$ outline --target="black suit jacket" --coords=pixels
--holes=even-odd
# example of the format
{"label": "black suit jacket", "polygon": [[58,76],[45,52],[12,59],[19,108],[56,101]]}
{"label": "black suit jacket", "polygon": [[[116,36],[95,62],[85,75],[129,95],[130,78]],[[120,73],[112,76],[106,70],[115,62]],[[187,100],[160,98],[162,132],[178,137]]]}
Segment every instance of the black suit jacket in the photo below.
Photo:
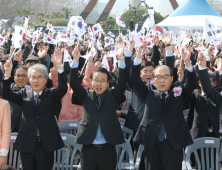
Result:
{"label": "black suit jacket", "polygon": [[34,150],[36,145],[37,129],[38,127],[40,133],[41,141],[43,148],[48,152],[52,152],[65,146],[61,138],[57,123],[54,116],[54,108],[56,104],[66,93],[68,88],[67,85],[67,78],[64,72],[63,74],[58,74],[58,80],[59,84],[57,89],[44,89],[39,99],[39,103],[38,108],[35,104],[34,97],[34,93],[32,89],[24,88],[17,92],[11,91],[10,86],[10,79],[6,80],[3,80],[3,89],[2,96],[6,99],[17,104],[21,107],[23,112],[22,115],[22,121],[14,147],[17,150],[24,153],[32,153]]}
{"label": "black suit jacket", "polygon": [[[208,121],[210,121],[213,128],[214,133],[216,137],[219,137],[219,105],[214,105],[208,100],[206,100],[204,96],[201,95],[201,90],[197,89],[190,95],[189,100],[192,104],[194,107],[194,117],[191,134],[193,140],[194,139],[204,137],[206,137],[208,130]],[[207,74],[206,77],[207,79]]]}
{"label": "black suit jacket", "polygon": [[[195,71],[191,72],[188,72],[187,84],[182,84],[179,82],[174,83],[169,91],[165,101],[165,105],[163,106],[160,95],[160,91],[154,90],[150,84],[144,85],[140,78],[140,65],[137,66],[133,66],[131,75],[131,79],[134,86],[141,97],[145,103],[145,109],[144,116],[141,122],[140,126],[134,139],[138,143],[150,148],[153,147],[158,136],[162,122],[164,126],[167,136],[167,137],[173,148],[180,149],[184,147],[193,143],[186,123],[183,114],[183,103],[189,94],[194,90],[197,85],[197,79]],[[181,85],[183,91],[181,95],[177,97],[174,97],[173,88],[178,86]]]}
{"label": "black suit jacket", "polygon": [[82,103],[84,109],[82,119],[79,124],[78,131],[75,139],[75,143],[86,145],[91,145],[94,140],[96,136],[98,125],[100,123],[103,135],[106,140],[109,144],[114,145],[120,144],[125,142],[118,118],[116,112],[118,105],[122,103],[122,99],[125,91],[126,83],[126,69],[119,69],[119,75],[117,84],[114,89],[108,89],[102,94],[100,100],[99,104],[98,99],[94,90],[88,88],[84,89],[81,84],[78,80],[78,68],[72,68],[70,74],[70,85],[73,90],[80,103]]}
{"label": "black suit jacket", "polygon": [[[218,117],[218,113],[214,113],[217,114],[213,116],[215,116],[215,121],[217,116],[217,118],[218,118],[220,117],[220,119],[218,119],[219,126],[219,131],[218,135],[221,136],[222,136],[222,121],[221,116],[222,110],[222,103],[221,105],[222,99],[221,95],[215,88],[214,89],[211,85],[208,72],[207,69],[203,69],[205,70],[198,70],[198,73],[199,79],[201,83],[203,91],[205,92],[209,100],[211,100],[219,109],[219,117]],[[214,114],[213,112],[212,114]]]}
{"label": "black suit jacket", "polygon": [[[141,97],[137,92],[131,81],[131,75],[130,75],[133,64],[131,57],[125,57],[125,61],[127,69],[127,83],[131,90],[131,101],[128,112],[126,117],[126,121],[124,126],[128,128],[134,130],[132,131],[137,131],[144,114],[144,110],[145,106],[143,99]],[[173,69],[174,65],[174,56],[170,56],[172,57],[166,57],[166,65]],[[143,80],[144,84],[146,84],[145,80],[144,82]]]}

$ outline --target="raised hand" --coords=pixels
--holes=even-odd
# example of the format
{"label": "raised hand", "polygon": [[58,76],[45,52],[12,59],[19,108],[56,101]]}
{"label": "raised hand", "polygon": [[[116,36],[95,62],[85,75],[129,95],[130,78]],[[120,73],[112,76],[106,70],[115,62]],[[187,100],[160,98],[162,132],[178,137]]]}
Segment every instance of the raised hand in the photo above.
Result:
{"label": "raised hand", "polygon": [[154,45],[159,46],[159,37],[160,36],[156,35],[153,37],[153,41]]}
{"label": "raised hand", "polygon": [[207,67],[206,64],[206,57],[202,54],[204,53],[199,53],[198,55],[197,62],[199,62],[199,67],[202,68],[206,68]]}
{"label": "raised hand", "polygon": [[78,47],[75,47],[72,53],[73,59],[74,62],[78,62],[80,57],[80,51]]}
{"label": "raised hand", "polygon": [[220,73],[222,72],[222,58],[218,58],[217,61],[217,68],[213,68]]}
{"label": "raised hand", "polygon": [[133,37],[129,40],[128,47],[128,51],[131,52],[132,52],[135,45],[135,43],[133,39]]}
{"label": "raised hand", "polygon": [[45,46],[41,47],[38,53],[39,58],[42,58],[46,56],[49,48],[49,46]]}
{"label": "raised hand", "polygon": [[123,54],[124,56],[124,52],[125,46],[123,42],[121,43],[120,43],[117,51],[115,51],[115,54],[118,59],[118,60],[123,61],[124,59]]}
{"label": "raised hand", "polygon": [[24,51],[21,49],[19,50],[15,53],[14,54],[14,60],[19,61],[17,62],[21,63],[23,57]]}
{"label": "raised hand", "polygon": [[13,66],[11,59],[12,58],[9,58],[4,65],[5,71],[5,78],[7,78],[11,77],[11,73]]}
{"label": "raised hand", "polygon": [[93,65],[93,57],[89,57],[88,62],[88,64]]}
{"label": "raised hand", "polygon": [[190,61],[191,53],[191,49],[189,45],[187,43],[186,48],[186,52],[183,47],[182,52],[182,58],[185,64],[189,63]]}
{"label": "raised hand", "polygon": [[4,168],[6,166],[7,158],[6,156],[0,156],[0,168]]}
{"label": "raised hand", "polygon": [[213,55],[213,51],[214,47],[209,47],[208,50],[207,56],[209,56]]}
{"label": "raised hand", "polygon": [[62,64],[62,60],[63,56],[62,55],[62,51],[58,48],[54,50],[54,53],[51,57],[51,61],[53,62],[54,66],[55,67],[59,70],[62,70],[63,68]]}
{"label": "raised hand", "polygon": [[146,46],[147,42],[144,40],[144,42],[143,40],[137,49],[137,54],[136,58],[139,59],[143,58],[143,54],[145,53],[147,45]]}
{"label": "raised hand", "polygon": [[163,39],[162,40],[165,45],[170,44],[172,43],[173,39],[171,34],[169,33],[165,34],[163,34]]}

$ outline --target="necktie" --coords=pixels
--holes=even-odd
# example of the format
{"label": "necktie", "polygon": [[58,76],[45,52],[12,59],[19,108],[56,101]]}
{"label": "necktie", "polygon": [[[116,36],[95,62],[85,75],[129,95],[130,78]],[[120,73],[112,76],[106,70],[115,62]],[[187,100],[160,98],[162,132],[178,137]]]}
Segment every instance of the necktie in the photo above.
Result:
{"label": "necktie", "polygon": [[[35,103],[37,107],[39,103],[38,99],[40,95],[38,94],[36,94],[35,97]],[[37,129],[37,136],[40,136],[38,128]]]}
{"label": "necktie", "polygon": [[[159,141],[162,142],[165,138],[165,134],[166,134],[163,122],[160,128],[160,130],[158,136]],[[165,104],[165,100],[166,94],[164,93],[162,93],[162,99],[163,107]]]}
{"label": "necktie", "polygon": [[40,95],[38,94],[36,94],[35,97],[35,103],[37,107],[39,103],[38,99]]}
{"label": "necktie", "polygon": [[[102,135],[100,123],[99,122],[97,130],[96,139],[98,142],[102,137]],[[99,104],[100,102],[100,97],[101,96],[97,95],[98,99]]]}

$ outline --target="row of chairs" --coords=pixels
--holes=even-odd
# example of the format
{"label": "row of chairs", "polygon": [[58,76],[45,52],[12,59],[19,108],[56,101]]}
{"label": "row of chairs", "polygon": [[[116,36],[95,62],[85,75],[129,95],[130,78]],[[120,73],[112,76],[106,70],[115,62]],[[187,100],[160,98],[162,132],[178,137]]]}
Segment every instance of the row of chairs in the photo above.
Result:
{"label": "row of chairs", "polygon": [[[219,170],[219,165],[218,161],[219,157],[220,139],[206,137],[208,138],[201,138],[194,140],[194,144],[188,146],[185,150],[182,170],[193,170],[193,167],[191,167],[190,162],[191,154],[194,153],[196,161],[197,170]],[[55,160],[53,170],[71,170],[75,169],[80,170],[81,168],[80,162],[78,157],[81,153],[82,145],[74,144],[75,136],[77,132],[78,128],[79,122],[72,121],[68,121],[58,125],[61,133],[61,136],[64,142],[65,147],[55,152]],[[132,139],[133,134],[132,130],[126,128],[121,124],[125,139],[125,143],[120,145],[116,145],[117,157],[117,165],[116,169],[121,170],[139,170],[139,164],[141,160],[141,156],[145,146],[140,145],[138,152],[136,161],[134,166],[134,158],[132,149],[130,143],[131,137]],[[20,154],[15,150],[13,150],[13,145],[17,137],[17,133],[12,133],[7,165],[12,166],[17,169],[22,169],[21,161],[20,158]]]}

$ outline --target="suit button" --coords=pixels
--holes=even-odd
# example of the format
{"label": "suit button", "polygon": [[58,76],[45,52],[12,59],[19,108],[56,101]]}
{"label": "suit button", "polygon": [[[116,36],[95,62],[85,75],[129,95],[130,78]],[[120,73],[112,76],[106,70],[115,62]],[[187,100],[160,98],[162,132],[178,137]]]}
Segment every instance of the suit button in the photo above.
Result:
{"label": "suit button", "polygon": [[101,113],[98,114],[101,115]]}
{"label": "suit button", "polygon": [[160,125],[158,125],[158,128],[160,128]]}
{"label": "suit button", "polygon": [[39,116],[36,116],[36,118],[39,118]]}

